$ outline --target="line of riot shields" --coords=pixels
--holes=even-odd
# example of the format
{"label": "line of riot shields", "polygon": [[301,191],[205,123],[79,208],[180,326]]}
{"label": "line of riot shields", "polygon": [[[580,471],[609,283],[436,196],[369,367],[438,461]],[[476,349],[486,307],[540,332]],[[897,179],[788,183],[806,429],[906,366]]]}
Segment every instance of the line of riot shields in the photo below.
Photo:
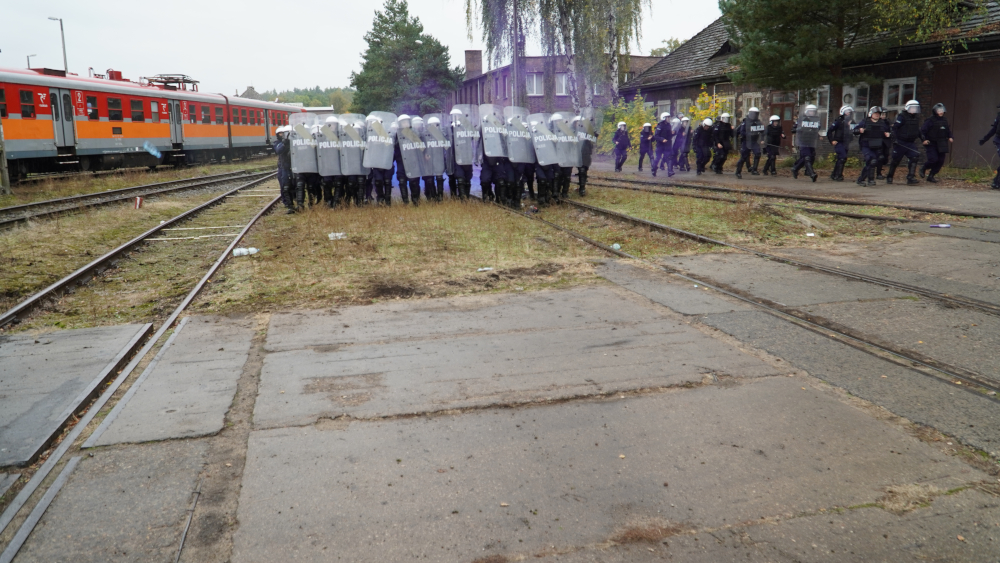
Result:
{"label": "line of riot shields", "polygon": [[529,197],[543,205],[569,196],[572,168],[578,168],[579,194],[585,195],[587,172],[604,113],[589,107],[578,112],[530,113],[526,108],[468,104],[455,106],[447,113],[433,113],[420,116],[375,111],[368,115],[348,114],[301,113],[291,115],[289,125],[279,128],[275,149],[279,156],[279,168],[287,168],[281,188],[283,202],[290,212],[323,203],[330,206],[377,204],[391,205],[394,177],[404,203],[419,204],[423,182],[423,199],[442,202],[446,177],[451,198],[470,199],[473,181],[477,179],[483,199],[520,209],[522,198]]}

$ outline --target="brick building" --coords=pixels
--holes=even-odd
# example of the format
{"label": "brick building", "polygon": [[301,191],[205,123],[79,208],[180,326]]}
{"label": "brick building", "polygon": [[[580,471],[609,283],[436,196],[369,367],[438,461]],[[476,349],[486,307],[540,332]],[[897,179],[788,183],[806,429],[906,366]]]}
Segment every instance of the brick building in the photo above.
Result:
{"label": "brick building", "polygon": [[[1000,97],[1000,6],[995,2],[989,5],[986,21],[976,18],[955,29],[954,34],[976,35],[967,50],[950,57],[943,56],[940,43],[911,44],[895,49],[884,57],[852,68],[879,80],[850,86],[821,86],[808,100],[802,92],[774,90],[750,84],[735,86],[726,75],[734,69],[728,60],[735,53],[722,19],[718,19],[660,61],[621,87],[620,94],[631,100],[638,94],[660,111],[668,110],[676,115],[686,113],[705,85],[708,93],[718,95],[726,110],[740,119],[749,107],[759,106],[765,119],[772,114],[781,116],[787,129],[802,103],[818,104],[825,134],[827,120],[837,117],[841,105],[852,105],[858,115],[863,115],[871,105],[880,105],[889,110],[891,120],[909,99],[919,99],[924,117],[930,116],[932,106],[939,101],[946,105],[955,140],[951,160],[953,165],[962,167],[987,165],[997,159],[991,146],[979,147],[978,142],[996,115]],[[790,134],[783,144],[789,151],[793,141]],[[821,143],[821,151],[830,150],[828,143]]]}
{"label": "brick building", "polygon": [[[565,58],[558,57],[525,57],[521,61],[525,69],[528,103],[528,109],[533,113],[572,110],[573,106],[568,90]],[[509,65],[483,72],[483,60],[482,51],[469,50],[465,52],[466,75],[462,85],[452,95],[451,104],[485,104],[490,103],[502,106],[512,106],[512,91],[511,66]],[[629,69],[624,75],[625,80],[630,80],[659,61],[662,57],[630,56],[629,61]],[[598,84],[591,86],[594,108],[610,104],[608,84]],[[547,63],[555,79],[555,91],[552,96],[552,108],[546,109],[545,76]]]}

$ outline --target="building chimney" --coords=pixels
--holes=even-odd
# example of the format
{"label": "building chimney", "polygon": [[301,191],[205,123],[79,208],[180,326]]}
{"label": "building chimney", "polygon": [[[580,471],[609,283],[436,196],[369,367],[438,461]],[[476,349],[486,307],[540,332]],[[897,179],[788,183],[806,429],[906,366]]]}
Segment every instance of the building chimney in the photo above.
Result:
{"label": "building chimney", "polygon": [[482,59],[482,50],[465,50],[465,78],[466,80],[480,76],[483,74]]}

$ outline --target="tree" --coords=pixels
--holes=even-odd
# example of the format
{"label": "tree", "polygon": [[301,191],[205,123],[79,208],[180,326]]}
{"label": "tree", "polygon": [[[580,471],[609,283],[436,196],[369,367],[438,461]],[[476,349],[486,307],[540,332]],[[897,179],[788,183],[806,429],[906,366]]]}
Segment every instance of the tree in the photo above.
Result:
{"label": "tree", "polygon": [[538,9],[538,0],[466,0],[466,20],[469,38],[473,36],[474,24],[481,23],[481,36],[485,44],[488,58],[495,68],[510,60],[513,68],[514,86],[513,91],[514,105],[523,106],[527,95],[526,86],[526,72],[522,62],[525,56],[525,47],[527,32],[536,24]]}
{"label": "tree", "polygon": [[460,67],[451,68],[449,50],[435,38],[423,33],[423,27],[418,18],[410,17],[406,0],[386,0],[383,12],[376,11],[372,28],[364,37],[369,46],[364,53],[361,72],[351,74],[351,84],[356,90],[352,103],[352,111],[365,114],[374,111],[422,114],[444,111],[448,97],[461,84],[463,73]]}
{"label": "tree", "polygon": [[803,2],[799,0],[720,0],[719,5],[724,17],[730,45],[736,53],[729,61],[732,69],[728,76],[736,83],[753,83],[783,90],[810,90],[824,84],[839,85],[859,82],[868,77],[848,69],[852,64],[865,62],[885,54],[893,46],[908,41],[924,41],[953,26],[958,21],[983,8],[983,0],[830,0],[823,2]]}
{"label": "tree", "polygon": [[260,99],[271,101],[277,99],[282,102],[289,103],[300,103],[307,107],[323,107],[332,106],[337,113],[346,113],[356,92],[350,88],[322,88],[317,86],[309,89],[296,88],[282,91],[272,90],[259,93]]}
{"label": "tree", "polygon": [[665,57],[687,41],[685,40],[680,40],[676,38],[670,38],[662,41],[663,46],[652,49],[649,56],[658,57]]}

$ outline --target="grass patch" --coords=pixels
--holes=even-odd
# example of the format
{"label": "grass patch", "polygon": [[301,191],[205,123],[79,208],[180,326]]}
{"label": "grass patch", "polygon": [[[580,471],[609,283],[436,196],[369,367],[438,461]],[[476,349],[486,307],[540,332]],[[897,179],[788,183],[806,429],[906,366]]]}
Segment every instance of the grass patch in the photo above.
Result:
{"label": "grass patch", "polygon": [[[606,257],[605,253],[545,226],[481,203],[448,200],[442,203],[407,206],[349,208],[336,210],[317,208],[293,216],[277,213],[264,218],[246,239],[246,245],[263,249],[259,255],[228,261],[221,276],[193,307],[201,311],[225,313],[254,311],[273,308],[318,308],[332,304],[369,303],[388,300],[563,287],[595,281],[593,259]],[[328,233],[346,233],[347,239],[330,241]],[[494,268],[483,273],[476,270],[485,267]]]}
{"label": "grass patch", "polygon": [[130,170],[119,173],[95,176],[90,174],[82,174],[70,177],[56,178],[37,181],[12,186],[13,195],[0,195],[0,207],[5,207],[70,196],[94,193],[136,186],[224,173],[238,170],[267,169],[276,168],[276,157],[269,157],[256,160],[229,164],[221,164],[205,165],[181,168],[162,168],[152,173],[139,170]]}

